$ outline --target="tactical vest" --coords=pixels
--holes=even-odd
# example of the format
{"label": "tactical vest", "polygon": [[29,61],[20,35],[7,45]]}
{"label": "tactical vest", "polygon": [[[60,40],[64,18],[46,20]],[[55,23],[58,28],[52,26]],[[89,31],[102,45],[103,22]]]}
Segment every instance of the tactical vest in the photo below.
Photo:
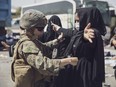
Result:
{"label": "tactical vest", "polygon": [[[36,69],[29,65],[27,63],[24,58],[19,58],[18,53],[18,49],[21,43],[25,41],[27,41],[30,39],[22,39],[20,40],[19,40],[15,46],[14,55],[13,54],[14,61],[12,62],[11,69],[11,77],[12,79],[15,83],[15,87],[36,87],[35,84],[37,82],[42,86],[37,86],[40,87],[45,87],[42,82],[45,82],[43,81],[42,80],[47,77],[39,73]],[[38,82],[39,81],[41,82]]]}

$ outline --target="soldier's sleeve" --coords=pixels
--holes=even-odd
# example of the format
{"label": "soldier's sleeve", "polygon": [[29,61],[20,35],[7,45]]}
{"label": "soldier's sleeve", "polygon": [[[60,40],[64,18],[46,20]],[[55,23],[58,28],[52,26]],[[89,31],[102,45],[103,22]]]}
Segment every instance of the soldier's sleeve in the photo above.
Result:
{"label": "soldier's sleeve", "polygon": [[23,50],[22,50],[24,54],[25,58],[26,59],[28,64],[29,64],[38,70],[41,74],[48,75],[58,75],[59,70],[60,68],[59,67],[60,63],[60,59],[51,59],[42,55],[41,51],[37,48],[33,42],[27,41],[23,44]]}
{"label": "soldier's sleeve", "polygon": [[54,39],[54,40],[44,43],[43,44],[47,46],[51,47],[58,44],[58,39]]}

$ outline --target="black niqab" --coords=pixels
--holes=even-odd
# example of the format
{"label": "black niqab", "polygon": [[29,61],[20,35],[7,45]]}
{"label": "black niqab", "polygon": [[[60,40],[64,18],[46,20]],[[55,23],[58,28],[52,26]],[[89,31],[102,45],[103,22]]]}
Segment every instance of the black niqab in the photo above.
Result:
{"label": "black niqab", "polygon": [[55,15],[53,15],[48,21],[47,31],[44,33],[44,42],[48,42],[48,41],[56,39],[58,36],[57,32],[54,31],[52,26],[51,23],[52,21],[55,25],[56,24],[61,27],[62,27],[61,21],[59,17]]}
{"label": "black niqab", "polygon": [[[53,26],[51,24],[52,21],[55,25],[56,24],[62,28],[61,20],[60,19],[57,15],[53,15],[53,17],[52,15],[48,21],[47,31],[43,33],[42,37],[40,39],[43,43],[44,41],[44,43],[55,39],[59,37],[58,36],[61,34],[57,32],[56,33],[53,29]],[[65,37],[65,40],[62,42],[54,46],[53,47],[52,49],[55,49],[53,48],[57,49],[58,51],[57,52],[57,56],[55,57],[59,58],[63,58],[62,57],[64,53],[64,51],[68,45],[70,41],[70,38],[69,37]]]}

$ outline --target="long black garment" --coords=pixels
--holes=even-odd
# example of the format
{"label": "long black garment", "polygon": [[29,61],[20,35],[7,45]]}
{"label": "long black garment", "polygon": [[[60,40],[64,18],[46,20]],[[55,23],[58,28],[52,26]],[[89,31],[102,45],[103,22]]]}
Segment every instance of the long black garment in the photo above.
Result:
{"label": "long black garment", "polygon": [[[58,26],[62,27],[61,21],[59,17],[55,15],[53,15],[53,17],[52,15],[48,21],[47,31],[43,33],[42,37],[40,39],[43,43],[46,42],[53,40],[57,38],[58,38],[58,37],[60,33],[59,34],[53,30],[53,28],[51,24],[52,21],[53,23],[58,25]],[[57,49],[57,54],[55,58],[61,58],[63,56],[64,52],[68,45],[70,41],[70,37],[65,37],[65,40],[57,45],[53,46],[52,50],[55,49]]]}
{"label": "long black garment", "polygon": [[[47,31],[43,33],[42,37],[39,39],[43,42],[47,42],[55,39],[58,38],[58,37],[60,33],[58,33],[54,31],[52,26],[51,23],[52,21],[55,25],[56,24],[61,27],[62,27],[61,21],[59,17],[55,15],[53,15],[53,17],[52,15],[48,21]],[[62,58],[65,56],[63,55],[70,41],[70,38],[72,37],[67,36],[63,38],[65,38],[65,40],[57,45],[56,45],[50,50],[54,51],[52,50],[57,49],[57,54],[55,58]],[[54,87],[56,86],[57,87],[63,87],[63,85],[62,85],[64,82],[64,78],[62,77],[65,77],[61,75],[64,75],[65,70],[63,69],[64,70],[60,70],[59,75],[58,77],[54,77],[54,82],[53,80],[54,84]],[[52,57],[54,55],[51,55],[51,59]]]}
{"label": "long black garment", "polygon": [[[83,53],[85,56],[87,60],[89,58],[91,65],[92,63],[91,68],[91,76],[90,80],[94,81],[95,84],[95,82],[102,83],[104,80],[105,82],[105,72],[104,65],[105,67],[104,62],[104,52],[103,41],[101,35],[105,35],[106,34],[106,30],[104,22],[100,12],[97,8],[93,7],[89,8],[83,8],[79,9],[78,14],[80,21],[79,20],[80,25],[80,29],[78,30],[82,31],[80,30],[84,30],[85,26],[89,23],[91,23],[91,27],[94,28],[95,32],[95,39],[93,39],[93,43],[92,44],[88,43],[89,44],[84,44],[84,46],[80,45],[83,47],[83,52],[79,51],[82,53],[79,53],[79,55],[83,55],[81,54]],[[76,49],[78,50],[79,45]],[[90,87],[88,86],[83,86],[86,87]],[[78,66],[77,69],[79,68]],[[94,83],[89,83],[92,84]],[[78,51],[76,52],[78,53]],[[90,69],[89,67],[88,69]]]}
{"label": "long black garment", "polygon": [[[79,60],[76,67],[68,66],[66,66],[65,72],[61,73],[63,75],[61,75],[63,79],[62,85],[56,87],[102,87],[102,82],[106,81],[105,80],[104,58],[104,54],[103,41],[101,35],[105,35],[106,31],[105,27],[100,11],[96,8],[82,8],[80,9],[79,9],[78,13],[80,21],[79,20],[80,26],[79,31],[78,33],[74,31],[63,29],[61,29],[57,32],[63,32],[66,37],[68,36],[72,38],[69,45],[70,45],[71,49],[66,50],[65,54],[64,55],[68,52],[67,56],[68,55],[76,56],[80,59]],[[88,42],[83,39],[83,31],[85,27],[88,23],[91,23],[91,27],[95,30],[95,37],[92,41],[94,42],[92,43]],[[60,83],[60,79],[59,82],[55,82],[58,83]]]}

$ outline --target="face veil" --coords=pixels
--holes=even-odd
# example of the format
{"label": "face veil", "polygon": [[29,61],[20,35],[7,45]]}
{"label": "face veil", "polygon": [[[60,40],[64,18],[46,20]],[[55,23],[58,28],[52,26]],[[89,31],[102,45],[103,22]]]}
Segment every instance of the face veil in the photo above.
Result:
{"label": "face veil", "polygon": [[58,26],[62,27],[61,21],[59,17],[55,15],[51,16],[51,17],[48,21],[47,32],[48,36],[46,37],[46,41],[49,41],[57,38],[58,36],[58,34],[53,30],[53,26],[51,24],[52,21],[53,23],[58,25]]}

